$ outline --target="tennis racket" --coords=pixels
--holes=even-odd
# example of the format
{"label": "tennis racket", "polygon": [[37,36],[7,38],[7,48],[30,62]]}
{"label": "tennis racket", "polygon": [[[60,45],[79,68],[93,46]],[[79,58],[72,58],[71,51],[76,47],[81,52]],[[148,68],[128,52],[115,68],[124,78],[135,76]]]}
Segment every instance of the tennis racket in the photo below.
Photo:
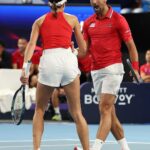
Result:
{"label": "tennis racket", "polygon": [[136,83],[140,84],[141,82],[142,84],[142,80],[138,79],[138,78],[133,68],[129,59],[126,59],[126,62],[131,72],[133,78],[135,79]]}
{"label": "tennis racket", "polygon": [[[26,85],[21,85],[21,86],[15,93],[13,97],[12,103],[11,106],[11,113],[12,119],[16,125],[20,125],[23,119],[25,110],[25,91]],[[31,67],[31,63],[32,62],[28,61],[27,66],[25,69],[25,75],[27,76],[29,75],[30,65]]]}

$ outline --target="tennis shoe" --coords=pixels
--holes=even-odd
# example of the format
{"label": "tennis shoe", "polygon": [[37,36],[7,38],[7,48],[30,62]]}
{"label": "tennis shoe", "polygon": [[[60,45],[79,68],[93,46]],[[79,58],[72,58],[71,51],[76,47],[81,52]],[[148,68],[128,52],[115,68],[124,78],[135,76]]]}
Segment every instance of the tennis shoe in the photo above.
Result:
{"label": "tennis shoe", "polygon": [[62,119],[61,114],[55,114],[52,118],[53,121],[62,121]]}

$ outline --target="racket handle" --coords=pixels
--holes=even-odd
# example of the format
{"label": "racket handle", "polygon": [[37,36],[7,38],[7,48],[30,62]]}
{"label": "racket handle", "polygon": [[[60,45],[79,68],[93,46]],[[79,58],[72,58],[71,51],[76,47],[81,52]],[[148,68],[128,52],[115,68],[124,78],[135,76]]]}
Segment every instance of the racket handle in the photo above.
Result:
{"label": "racket handle", "polygon": [[25,75],[28,76],[29,76],[30,69],[31,65],[31,61],[29,61],[28,60],[27,65],[25,69]]}

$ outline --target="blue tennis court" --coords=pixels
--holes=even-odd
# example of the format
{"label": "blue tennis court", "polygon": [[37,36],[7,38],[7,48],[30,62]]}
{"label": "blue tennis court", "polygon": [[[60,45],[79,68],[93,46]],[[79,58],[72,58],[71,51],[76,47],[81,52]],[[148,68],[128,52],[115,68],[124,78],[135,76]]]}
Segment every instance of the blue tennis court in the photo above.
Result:
{"label": "blue tennis court", "polygon": [[[63,123],[47,122],[45,124],[45,129],[41,146],[41,150],[73,150],[74,145],[80,145],[80,143],[77,135],[76,132],[74,123],[62,122]],[[19,126],[17,126],[11,123],[0,123],[0,150],[32,150],[32,122],[25,122]],[[131,150],[150,150],[150,124],[140,125],[126,124],[125,126],[124,124],[125,134],[127,139],[130,146]],[[112,135],[110,134],[103,148],[103,150],[119,150],[119,147]],[[91,145],[95,137],[98,125],[89,125],[90,137],[90,141]]]}

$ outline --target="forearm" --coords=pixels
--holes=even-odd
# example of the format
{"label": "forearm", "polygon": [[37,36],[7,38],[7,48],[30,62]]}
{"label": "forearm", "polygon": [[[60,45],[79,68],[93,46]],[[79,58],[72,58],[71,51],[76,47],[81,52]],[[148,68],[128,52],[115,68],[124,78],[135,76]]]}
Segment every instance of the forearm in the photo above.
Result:
{"label": "forearm", "polygon": [[89,41],[85,41],[86,45],[85,44],[85,49],[82,49],[78,47],[77,49],[78,51],[78,57],[85,57],[87,54],[89,50],[89,44],[90,42]]}
{"label": "forearm", "polygon": [[35,44],[30,42],[29,42],[26,49],[24,57],[24,62],[27,62],[31,60],[35,47]]}
{"label": "forearm", "polygon": [[143,80],[144,81],[145,81],[149,80],[150,82],[150,75],[143,75],[145,76],[141,76]]}
{"label": "forearm", "polygon": [[138,52],[137,52],[136,48],[132,47],[134,48],[129,50],[129,54],[131,62],[138,62],[139,60],[138,56]]}
{"label": "forearm", "polygon": [[134,69],[135,70],[139,71],[139,62],[138,53],[135,45],[133,40],[129,40],[131,41],[126,42],[126,44],[128,48],[130,58],[132,65]]}
{"label": "forearm", "polygon": [[77,48],[78,52],[78,57],[85,57],[87,53],[87,49],[86,51],[80,50],[82,49]]}

